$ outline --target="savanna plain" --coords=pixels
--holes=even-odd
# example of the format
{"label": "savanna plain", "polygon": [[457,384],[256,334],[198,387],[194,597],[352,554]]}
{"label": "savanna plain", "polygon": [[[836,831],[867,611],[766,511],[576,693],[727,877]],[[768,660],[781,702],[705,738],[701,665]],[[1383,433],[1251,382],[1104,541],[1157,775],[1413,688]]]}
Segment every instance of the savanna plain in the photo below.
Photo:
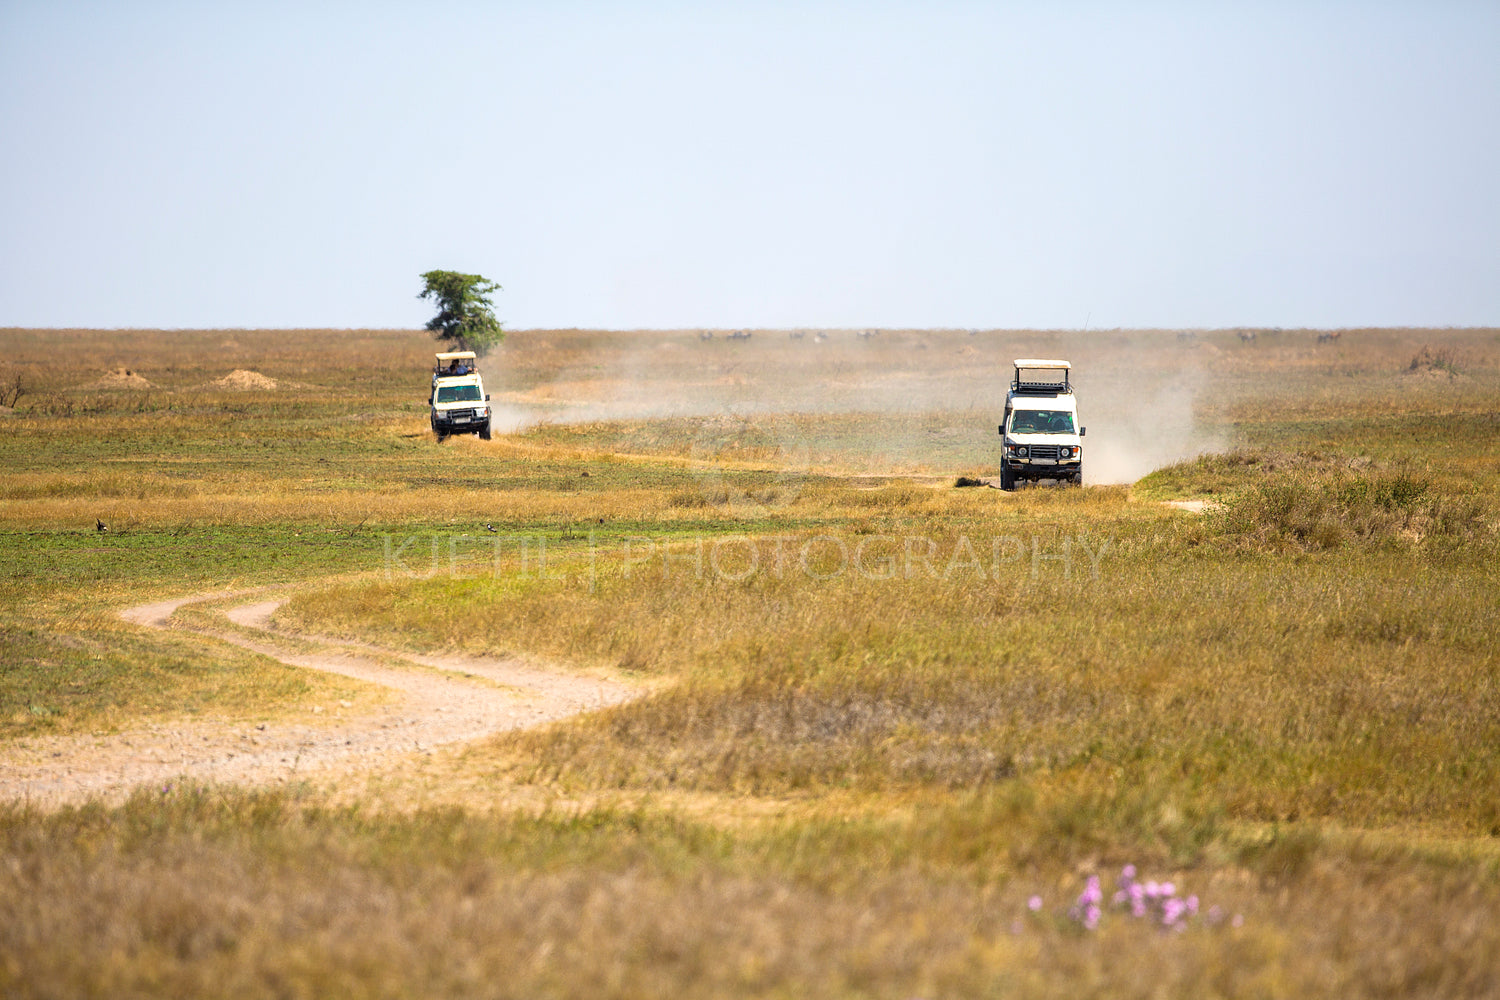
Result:
{"label": "savanna plain", "polygon": [[[0,762],[14,777],[0,809],[0,994],[18,997],[1495,997],[1500,985],[1500,330],[988,331],[514,331],[482,365],[496,414],[494,439],[433,438],[425,409],[433,342],[421,331],[5,331],[0,340]],[[627,693],[610,704],[472,738],[408,742],[234,778],[209,766],[131,782],[141,754],[185,733],[254,743],[292,730],[326,751],[332,734],[403,706],[396,687],[285,662],[311,652],[376,658],[391,675],[430,679],[458,664],[505,660]],[[1085,485],[991,489],[999,474],[997,429],[1012,357],[1070,359],[1083,420]],[[125,610],[168,600],[156,628]],[[249,601],[265,609],[254,629],[233,610]]]}

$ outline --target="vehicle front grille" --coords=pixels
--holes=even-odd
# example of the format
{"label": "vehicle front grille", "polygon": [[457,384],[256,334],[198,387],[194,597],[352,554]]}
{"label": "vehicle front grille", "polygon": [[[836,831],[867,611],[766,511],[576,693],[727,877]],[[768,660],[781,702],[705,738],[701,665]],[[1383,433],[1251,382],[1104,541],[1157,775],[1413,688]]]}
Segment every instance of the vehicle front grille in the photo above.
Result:
{"label": "vehicle front grille", "polygon": [[1033,458],[1057,460],[1059,457],[1059,445],[1034,445],[1029,447],[1029,456]]}

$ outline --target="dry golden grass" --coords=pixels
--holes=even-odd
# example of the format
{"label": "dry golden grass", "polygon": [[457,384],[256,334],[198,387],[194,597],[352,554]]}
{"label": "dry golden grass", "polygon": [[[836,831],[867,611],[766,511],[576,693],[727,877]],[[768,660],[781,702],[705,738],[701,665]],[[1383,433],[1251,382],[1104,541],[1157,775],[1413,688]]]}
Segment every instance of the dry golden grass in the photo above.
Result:
{"label": "dry golden grass", "polygon": [[[1496,331],[1351,330],[1321,346],[1314,331],[1263,331],[1247,345],[1230,332],[890,331],[865,341],[835,330],[825,344],[761,330],[747,343],[674,332],[521,331],[485,369],[496,402],[526,403],[539,423],[489,441],[432,442],[422,413],[430,339],[403,331],[2,331],[0,353],[30,384],[0,424],[0,618],[9,738],[240,710],[275,711],[304,697],[273,664],[189,637],[146,637],[113,618],[113,608],[175,593],[298,582],[287,623],[399,646],[531,653],[629,668],[670,682],[641,703],[430,757],[331,791],[149,790],[118,809],[0,810],[0,991],[8,995],[473,995],[1483,997],[1500,992],[1500,812],[1500,673],[1496,673],[1500,338]],[[1134,488],[952,490],[954,475],[987,473],[1005,361],[1028,354],[1072,359],[1097,450],[1144,400],[1188,421],[1158,472]],[[1091,931],[1068,912],[1093,873],[1112,882],[1125,863],[1200,897],[1204,914],[1179,934],[1111,912]],[[454,540],[456,560],[389,562],[387,544]],[[275,391],[203,389],[236,368],[278,380]],[[155,390],[86,388],[116,367],[139,373]],[[519,538],[548,544],[549,578],[515,560]],[[777,576],[771,554],[741,579],[750,541],[796,558]],[[1198,518],[1154,501],[1209,497],[1223,508]],[[1085,542],[1099,560],[1030,561]]]}
{"label": "dry golden grass", "polygon": [[205,995],[532,996],[536,995],[967,996],[1018,990],[1029,996],[1487,996],[1497,987],[1493,876],[1475,881],[1473,855],[1446,858],[1354,840],[1338,847],[1315,831],[1221,844],[1228,855],[1207,866],[1179,866],[1147,849],[1131,856],[1145,878],[1171,880],[1198,899],[1205,915],[1177,934],[1115,911],[1085,932],[1067,911],[1093,871],[1111,887],[1120,862],[1079,839],[1080,804],[1005,795],[935,804],[915,820],[805,818],[734,835],[652,810],[487,818],[452,810],[386,817],[326,808],[280,793],[255,796],[186,788],[140,796],[118,810],[4,815],[0,844],[11,864],[0,870],[0,980],[9,995]]}
{"label": "dry golden grass", "polygon": [[[964,521],[937,526],[927,503],[887,503],[886,523],[869,534],[810,534],[617,550],[596,555],[592,571],[579,556],[555,563],[547,580],[510,565],[496,579],[487,567],[425,579],[403,575],[299,594],[283,618],[309,629],[485,654],[520,649],[682,678],[677,687],[578,724],[502,740],[496,749],[501,772],[584,787],[702,788],[773,795],[808,788],[972,787],[1000,780],[1074,772],[1090,781],[1112,781],[1123,772],[1224,808],[1243,819],[1329,818],[1355,825],[1426,823],[1483,834],[1500,827],[1500,812],[1472,788],[1500,781],[1500,690],[1494,676],[1490,637],[1500,630],[1500,610],[1487,598],[1496,543],[1492,527],[1464,537],[1464,554],[1446,548],[1453,539],[1434,535],[1424,542],[1392,533],[1375,549],[1353,543],[1324,560],[1286,566],[1269,554],[1245,560],[1238,552],[1240,526],[1200,523],[1115,502],[1113,520],[1092,509],[1031,511],[1026,522]],[[829,539],[850,549],[842,563]],[[744,554],[759,545],[757,569]],[[1055,560],[1072,545],[1071,566]]]}

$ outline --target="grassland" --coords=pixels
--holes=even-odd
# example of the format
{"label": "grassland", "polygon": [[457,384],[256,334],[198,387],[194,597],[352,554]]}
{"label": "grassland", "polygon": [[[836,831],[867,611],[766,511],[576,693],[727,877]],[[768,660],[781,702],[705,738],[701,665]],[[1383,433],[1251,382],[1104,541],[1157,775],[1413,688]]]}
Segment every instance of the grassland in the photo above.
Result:
{"label": "grassland", "polygon": [[[191,633],[147,633],[116,618],[118,607],[173,595],[286,584],[282,626],[420,651],[526,652],[567,664],[623,668],[661,681],[647,698],[567,722],[411,760],[355,784],[258,790],[178,784],[80,808],[0,807],[0,986],[7,995],[722,996],[1490,996],[1500,986],[1500,662],[1500,332],[1359,329],[1321,346],[1312,331],[1095,333],[914,331],[701,341],[695,332],[515,333],[486,371],[513,433],[436,444],[425,430],[422,335],[395,331],[0,331],[1,376],[27,388],[0,422],[0,737],[11,742],[199,718],[274,717],[332,682]],[[1015,492],[950,488],[957,474],[991,475],[1004,358],[1066,356],[1077,366],[1092,466],[1124,484]],[[1135,917],[1109,895],[1127,863],[1197,911]],[[240,367],[280,381],[277,389],[232,391],[213,382]],[[110,387],[108,372],[127,368],[154,387]],[[1163,500],[1208,500],[1202,516],[1164,506]],[[1104,888],[1097,922],[1088,913],[1090,876]]]}

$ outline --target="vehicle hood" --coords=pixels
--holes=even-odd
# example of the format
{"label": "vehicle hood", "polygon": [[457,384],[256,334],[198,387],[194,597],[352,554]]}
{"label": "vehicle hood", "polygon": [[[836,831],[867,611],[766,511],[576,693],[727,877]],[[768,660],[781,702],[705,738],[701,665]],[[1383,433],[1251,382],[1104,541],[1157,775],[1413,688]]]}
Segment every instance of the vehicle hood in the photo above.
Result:
{"label": "vehicle hood", "polygon": [[1021,433],[1019,434],[1007,434],[1005,439],[1016,444],[1035,445],[1079,445],[1081,442],[1079,434],[1029,433]]}

